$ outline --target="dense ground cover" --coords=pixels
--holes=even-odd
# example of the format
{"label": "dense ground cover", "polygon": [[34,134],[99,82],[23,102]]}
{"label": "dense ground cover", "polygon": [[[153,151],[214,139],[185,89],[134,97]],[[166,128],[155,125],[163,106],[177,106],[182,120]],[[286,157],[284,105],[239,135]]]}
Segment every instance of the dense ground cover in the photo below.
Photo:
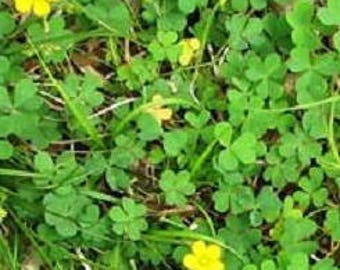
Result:
{"label": "dense ground cover", "polygon": [[340,0],[141,0],[0,0],[0,269],[99,269],[122,270],[148,269],[235,270],[337,270],[340,260],[340,211],[339,207],[340,165],[339,147],[340,143]]}

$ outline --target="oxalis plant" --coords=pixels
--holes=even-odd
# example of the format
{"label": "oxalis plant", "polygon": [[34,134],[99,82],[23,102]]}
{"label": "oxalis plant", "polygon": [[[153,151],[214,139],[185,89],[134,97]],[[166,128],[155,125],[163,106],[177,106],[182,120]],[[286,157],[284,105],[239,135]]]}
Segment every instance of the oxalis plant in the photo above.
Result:
{"label": "oxalis plant", "polygon": [[340,0],[39,0],[0,0],[0,270],[153,270],[337,270],[340,263],[340,124]]}

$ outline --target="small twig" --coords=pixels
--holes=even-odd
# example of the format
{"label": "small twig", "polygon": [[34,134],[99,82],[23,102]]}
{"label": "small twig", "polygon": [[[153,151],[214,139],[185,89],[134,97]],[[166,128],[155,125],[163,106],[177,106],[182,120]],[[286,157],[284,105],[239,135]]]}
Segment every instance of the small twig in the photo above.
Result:
{"label": "small twig", "polygon": [[92,270],[91,266],[84,262],[85,261],[82,261],[86,259],[80,248],[76,248],[76,253],[79,258],[82,262],[81,263],[85,270]]}
{"label": "small twig", "polygon": [[[93,140],[89,137],[85,138],[73,139],[68,140],[56,141],[51,142],[51,145],[67,145],[76,143],[87,142]],[[104,134],[99,135],[101,136],[99,137],[104,138],[111,135],[107,133]]]}
{"label": "small twig", "polygon": [[197,209],[192,205],[188,205],[186,206],[181,208],[177,208],[167,209],[159,211],[160,210],[155,211],[154,217],[155,216],[163,217],[171,215],[176,214],[186,213],[195,211]]}
{"label": "small twig", "polygon": [[227,46],[225,46],[225,50],[224,48],[219,59],[218,63],[219,69],[220,69],[225,60],[226,57],[229,52],[229,47]]}
{"label": "small twig", "polygon": [[211,44],[208,44],[207,46],[207,50],[211,59],[213,70],[214,75],[216,75],[216,77],[219,73],[219,67],[220,66],[216,65],[216,59],[215,57],[213,48]]}
{"label": "small twig", "polygon": [[312,260],[314,260],[316,262],[320,261],[321,259],[316,256],[315,254],[311,254],[310,256]]}
{"label": "small twig", "polygon": [[105,108],[90,116],[88,117],[91,119],[101,116],[116,109],[121,106],[134,102],[137,99],[135,98],[129,98],[127,99],[113,104],[108,107]]}
{"label": "small twig", "polygon": [[130,41],[127,39],[125,39],[124,42],[124,60],[126,63],[130,63],[131,59],[130,50]]}

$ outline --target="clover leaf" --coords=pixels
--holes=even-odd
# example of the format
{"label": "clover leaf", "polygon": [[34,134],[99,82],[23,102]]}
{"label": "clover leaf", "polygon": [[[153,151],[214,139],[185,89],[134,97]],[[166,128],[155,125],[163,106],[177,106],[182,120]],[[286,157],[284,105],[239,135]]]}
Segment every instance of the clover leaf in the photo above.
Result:
{"label": "clover leaf", "polygon": [[110,165],[114,165],[123,168],[128,168],[144,156],[144,155],[143,147],[144,143],[139,141],[137,142],[135,139],[128,136],[123,135],[119,135],[115,140],[117,146],[111,151]]}
{"label": "clover leaf", "polygon": [[339,209],[331,209],[327,211],[325,223],[324,224],[331,236],[334,241],[340,241],[340,213]]}
{"label": "clover leaf", "polygon": [[160,188],[164,191],[166,202],[171,205],[185,206],[187,200],[186,196],[192,195],[195,191],[195,185],[190,182],[190,176],[189,172],[185,171],[181,171],[177,174],[170,170],[167,170],[162,173],[160,183]]}
{"label": "clover leaf", "polygon": [[151,141],[157,139],[162,133],[163,132],[161,124],[151,114],[148,114],[144,113],[139,116],[137,120],[137,125],[140,130],[139,134],[138,135],[139,138],[145,141]]}
{"label": "clover leaf", "polygon": [[122,206],[116,206],[112,207],[109,213],[109,217],[112,219],[113,223],[112,229],[116,234],[121,235],[125,235],[132,240],[139,240],[141,236],[141,232],[145,231],[148,227],[148,223],[147,223],[145,218],[147,209],[143,204],[138,204],[132,199],[126,197],[122,199]]}
{"label": "clover leaf", "polygon": [[230,143],[232,135],[232,126],[227,122],[221,122],[217,124],[216,124],[214,128],[214,134],[216,138],[217,140],[218,138],[219,143],[224,146],[227,147],[231,144]]}
{"label": "clover leaf", "polygon": [[257,141],[255,136],[251,133],[243,133],[242,135],[233,142],[231,146],[231,150],[238,159],[245,164],[255,163],[256,159],[256,147]]}
{"label": "clover leaf", "polygon": [[320,188],[324,178],[323,171],[317,168],[311,168],[309,172],[309,177],[302,177],[299,181],[299,185],[303,191],[299,191],[294,194],[294,198],[296,198],[302,205],[305,210],[309,205],[311,200],[315,206],[320,207],[324,205],[328,196],[328,192],[326,188]]}
{"label": "clover leaf", "polygon": [[284,158],[280,155],[278,147],[272,147],[269,151],[266,156],[266,161],[269,163],[264,173],[264,177],[266,180],[271,182],[274,187],[282,188],[289,182],[296,182],[298,179],[300,174],[299,169],[299,163],[296,156],[288,158]]}
{"label": "clover leaf", "polygon": [[215,192],[213,196],[214,206],[216,210],[223,213],[231,209],[231,213],[236,214],[242,213],[247,211],[253,209],[255,205],[255,201],[253,192],[250,187],[248,187],[241,185],[234,185],[222,184],[218,191]]}
{"label": "clover leaf", "polygon": [[327,7],[322,7],[324,8],[319,9],[318,15],[323,24],[328,25],[340,25],[339,11],[340,9],[340,2],[336,0],[328,0],[327,3]]}
{"label": "clover leaf", "polygon": [[311,158],[316,158],[320,156],[322,151],[321,146],[306,134],[299,129],[295,128],[295,133],[287,133],[282,136],[281,140],[281,144],[279,150],[280,155],[287,158],[292,157],[297,155],[297,156],[302,164],[310,164]]}
{"label": "clover leaf", "polygon": [[106,27],[109,27],[112,32],[119,36],[127,36],[129,32],[132,25],[132,19],[129,10],[125,4],[121,1],[117,0],[108,1],[104,0],[98,0],[94,4],[90,4],[86,6],[86,11],[96,17],[96,19],[102,21],[102,24],[106,25]]}
{"label": "clover leaf", "polygon": [[149,46],[148,48],[152,55],[155,60],[158,61],[168,60],[173,63],[177,61],[180,51],[180,47],[176,42],[178,38],[178,36],[176,32],[168,31],[169,32],[164,32],[160,31],[157,35],[157,40],[152,41]]}
{"label": "clover leaf", "polygon": [[261,239],[261,232],[259,229],[255,229],[251,227],[247,215],[230,215],[226,220],[226,226],[218,231],[217,239],[218,238],[229,246],[234,248],[239,254],[243,255],[248,253],[254,251],[256,245],[260,243]]}
{"label": "clover leaf", "polygon": [[14,19],[10,14],[9,12],[0,12],[0,39],[14,31],[15,27],[15,23]]}
{"label": "clover leaf", "polygon": [[232,5],[233,10],[237,11],[242,12],[246,11],[248,9],[249,1],[247,0],[232,0],[231,3],[231,7]]}
{"label": "clover leaf", "polygon": [[262,188],[260,193],[257,198],[257,202],[261,211],[261,214],[266,221],[269,222],[273,222],[279,218],[281,212],[282,206],[282,204],[278,196],[273,191],[269,186],[266,186]]}
{"label": "clover leaf", "polygon": [[58,233],[63,237],[72,237],[76,235],[80,228],[78,223],[80,218],[84,218],[84,213],[86,213],[87,209],[91,204],[91,200],[85,196],[81,194],[74,188],[70,186],[64,186],[57,189],[53,192],[48,193],[44,198],[45,214],[45,219],[47,223],[55,228]]}
{"label": "clover leaf", "polygon": [[172,130],[174,131],[166,132],[164,135],[164,149],[167,155],[171,157],[176,156],[177,156],[185,149],[186,149],[189,139],[188,134],[186,131],[182,130]]}
{"label": "clover leaf", "polygon": [[293,197],[288,196],[285,198],[283,212],[281,219],[276,224],[272,232],[273,238],[277,240],[280,244],[284,252],[288,253],[298,251],[300,251],[308,254],[315,251],[317,247],[316,242],[308,239],[317,231],[317,224],[312,220],[306,217],[303,217],[302,211],[294,207]]}
{"label": "clover leaf", "polygon": [[[66,29],[66,24],[64,19],[60,16],[54,16],[48,21],[49,27],[49,31],[45,31],[43,25],[37,22],[31,24],[28,28],[28,33],[33,43],[37,45],[40,50],[44,60],[50,62],[59,63],[66,59],[67,55],[67,50],[73,45],[74,41],[73,36],[71,31]],[[61,36],[65,38],[55,38]],[[42,39],[45,42],[41,42]],[[49,41],[53,39],[53,42]]]}
{"label": "clover leaf", "polygon": [[218,158],[218,162],[219,166],[222,170],[229,171],[233,171],[237,169],[242,163],[246,165],[255,163],[257,156],[263,153],[262,145],[258,143],[254,134],[250,132],[243,132],[237,139],[232,142],[230,148],[220,151]]}
{"label": "clover leaf", "polygon": [[197,6],[201,6],[205,4],[206,2],[206,0],[178,0],[178,4],[179,10],[181,10],[184,14],[188,14],[193,12]]}
{"label": "clover leaf", "polygon": [[251,81],[258,82],[256,89],[260,97],[265,98],[269,95],[269,96],[273,97],[278,98],[282,95],[283,91],[282,87],[280,87],[281,82],[284,77],[285,73],[285,67],[282,63],[280,57],[276,54],[269,54],[263,62],[259,57],[255,56],[248,59],[248,64],[249,68],[247,69],[246,74],[247,78]]}
{"label": "clover leaf", "polygon": [[30,140],[39,147],[45,147],[49,143],[51,139],[57,139],[59,135],[55,130],[56,125],[45,119],[42,114],[44,107],[42,98],[38,94],[38,89],[34,83],[29,79],[22,79],[17,82],[15,86],[14,93],[10,93],[6,88],[0,86],[0,126],[3,127],[0,131],[0,137],[6,137],[9,135],[14,134],[23,139]]}
{"label": "clover leaf", "polygon": [[312,20],[314,16],[314,6],[312,1],[306,0],[297,1],[294,8],[291,12],[287,13],[286,17],[288,22],[293,28],[292,35],[292,39],[294,43],[297,47],[301,47],[305,48],[309,50],[314,50],[320,46],[320,42],[318,37],[312,25]]}

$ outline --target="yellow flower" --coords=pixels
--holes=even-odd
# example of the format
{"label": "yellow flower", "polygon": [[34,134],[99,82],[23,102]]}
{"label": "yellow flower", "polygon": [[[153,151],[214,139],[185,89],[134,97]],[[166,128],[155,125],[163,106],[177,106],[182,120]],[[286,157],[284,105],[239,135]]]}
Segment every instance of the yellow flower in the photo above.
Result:
{"label": "yellow flower", "polygon": [[167,108],[163,108],[162,104],[163,100],[163,97],[160,95],[157,95],[153,96],[151,105],[146,110],[146,112],[150,114],[160,123],[163,121],[166,121],[171,119],[173,113],[171,109]]}
{"label": "yellow flower", "polygon": [[7,211],[1,207],[0,208],[0,223],[1,223],[3,219],[7,216]]}
{"label": "yellow flower", "polygon": [[180,43],[179,43],[181,47],[181,52],[179,58],[179,62],[182,66],[186,66],[190,64],[195,55],[195,53],[200,47],[200,41],[196,38],[190,38],[182,40]]}
{"label": "yellow flower", "polygon": [[33,11],[34,14],[40,17],[42,17],[46,16],[50,13],[51,9],[51,2],[55,2],[59,0],[15,0],[15,6],[17,11],[21,13],[28,13]]}
{"label": "yellow flower", "polygon": [[191,250],[192,248],[192,253],[185,256],[183,260],[183,265],[190,270],[224,270],[224,265],[221,261],[221,248],[217,245],[213,244],[207,245],[202,241],[197,241],[192,244]]}

